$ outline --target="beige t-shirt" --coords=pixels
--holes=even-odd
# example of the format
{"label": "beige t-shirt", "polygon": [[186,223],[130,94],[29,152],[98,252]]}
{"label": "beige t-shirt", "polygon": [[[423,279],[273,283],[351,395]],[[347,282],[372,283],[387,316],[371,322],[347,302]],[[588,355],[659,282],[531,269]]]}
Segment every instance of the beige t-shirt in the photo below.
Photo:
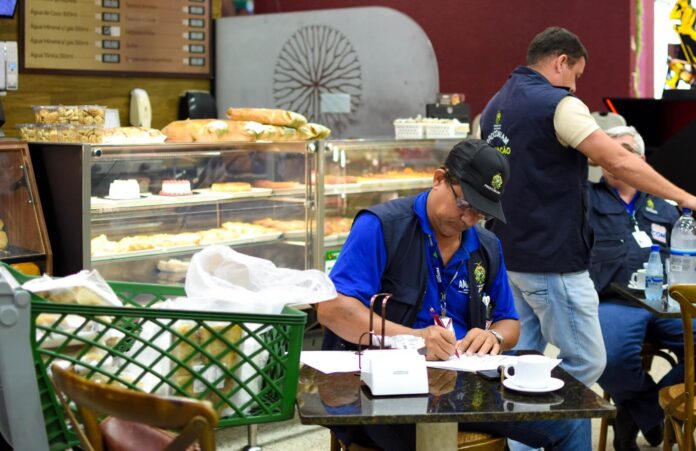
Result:
{"label": "beige t-shirt", "polygon": [[554,126],[558,140],[565,147],[577,148],[580,143],[592,133],[600,128],[590,113],[589,109],[582,101],[575,97],[571,96],[567,96],[558,103],[554,116]]}

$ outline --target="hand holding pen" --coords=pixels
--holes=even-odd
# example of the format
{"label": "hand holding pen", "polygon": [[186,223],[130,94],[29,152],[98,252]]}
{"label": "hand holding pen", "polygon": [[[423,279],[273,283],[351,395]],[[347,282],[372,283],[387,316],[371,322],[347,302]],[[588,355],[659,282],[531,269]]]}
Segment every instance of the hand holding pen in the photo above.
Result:
{"label": "hand holding pen", "polygon": [[[450,317],[450,321],[448,325],[445,325],[440,317],[431,306],[430,311],[430,313],[436,325],[443,328],[447,330],[451,330],[454,334],[452,320]],[[459,359],[460,355],[456,345],[455,346],[455,354]],[[452,326],[451,328],[447,326]]]}

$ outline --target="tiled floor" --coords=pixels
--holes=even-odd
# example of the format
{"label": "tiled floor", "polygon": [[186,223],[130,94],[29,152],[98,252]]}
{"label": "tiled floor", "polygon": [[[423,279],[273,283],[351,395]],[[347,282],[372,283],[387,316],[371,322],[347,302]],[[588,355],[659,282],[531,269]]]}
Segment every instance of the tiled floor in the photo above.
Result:
{"label": "tiled floor", "polygon": [[[297,417],[289,421],[258,426],[257,443],[266,451],[317,451],[329,449],[329,435],[327,430],[321,427],[301,425]],[[218,449],[224,451],[238,451],[244,449],[247,444],[247,427],[222,430],[217,433],[218,441]],[[667,364],[661,359],[655,359],[652,371],[653,377],[660,378],[667,370]],[[599,435],[599,419],[594,419],[592,423],[593,428],[593,448],[596,449]],[[640,434],[637,442],[641,450],[658,450],[662,447],[650,447]],[[309,336],[305,344],[305,349],[315,348],[316,344],[316,337]],[[610,427],[607,450],[612,450],[612,429]],[[595,385],[592,389],[601,394],[599,386]],[[553,355],[554,353],[552,349],[548,354]]]}

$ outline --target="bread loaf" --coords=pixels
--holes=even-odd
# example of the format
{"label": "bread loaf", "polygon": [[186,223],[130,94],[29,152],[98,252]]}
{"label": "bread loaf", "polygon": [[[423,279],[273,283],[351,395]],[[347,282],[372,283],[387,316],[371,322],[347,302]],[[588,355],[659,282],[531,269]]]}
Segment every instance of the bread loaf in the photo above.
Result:
{"label": "bread loaf", "polygon": [[237,141],[254,141],[256,138],[256,131],[245,122],[213,119],[193,119],[195,120],[175,121],[167,125],[162,131],[167,137],[167,142],[214,142]]}
{"label": "bread loaf", "polygon": [[103,144],[136,144],[163,143],[167,137],[163,133],[156,129],[137,127],[121,127],[117,128],[110,128],[104,129],[102,141]]}
{"label": "bread loaf", "polygon": [[41,275],[41,271],[38,265],[32,262],[21,262],[23,263],[18,263],[10,264],[13,268],[26,275],[37,275],[37,276]]}
{"label": "bread loaf", "polygon": [[[200,398],[204,392],[203,398],[209,400],[215,405],[221,401],[221,397],[214,393],[202,379],[225,394],[229,394],[234,387],[235,382],[232,378],[224,376],[222,368],[232,370],[238,357],[229,344],[238,344],[242,334],[241,326],[218,322],[209,322],[203,327],[198,327],[196,323],[189,321],[176,321],[174,328],[172,348],[169,352],[172,357],[181,361],[186,362],[186,366],[177,366],[171,378],[176,385],[183,388],[191,396]],[[192,342],[204,349],[205,353],[199,351],[190,344]]]}
{"label": "bread loaf", "polygon": [[211,191],[218,192],[243,192],[251,190],[251,184],[246,182],[218,182],[211,184]]}
{"label": "bread loaf", "polygon": [[278,109],[254,108],[228,108],[227,113],[227,117],[232,120],[241,121],[254,121],[265,124],[290,127],[295,128],[299,127],[307,123],[307,119],[303,115],[289,111]]}
{"label": "bread loaf", "polygon": [[257,137],[259,140],[270,141],[299,141],[307,139],[301,132],[294,128],[284,126],[262,125],[258,129],[259,131]]}
{"label": "bread loaf", "polygon": [[329,137],[331,133],[330,129],[320,124],[312,123],[308,123],[298,128],[298,130],[303,136],[307,137],[303,139],[323,139]]}

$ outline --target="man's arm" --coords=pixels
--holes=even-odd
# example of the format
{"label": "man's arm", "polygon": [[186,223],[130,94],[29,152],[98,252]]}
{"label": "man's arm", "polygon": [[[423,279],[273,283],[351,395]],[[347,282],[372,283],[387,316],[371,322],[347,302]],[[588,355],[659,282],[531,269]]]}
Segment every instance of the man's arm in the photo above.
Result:
{"label": "man's arm", "polygon": [[[346,341],[357,344],[362,334],[368,330],[370,311],[360,300],[339,293],[335,300],[318,303],[318,321],[324,326]],[[441,327],[433,326],[422,329],[413,329],[388,320],[385,323],[385,336],[402,335],[412,335],[424,337],[427,349],[426,359],[431,360],[445,360],[454,354],[456,341],[453,333]],[[381,316],[375,314],[373,320],[374,334],[381,335]],[[367,338],[365,337],[362,344],[366,344]]]}
{"label": "man's arm", "polygon": [[457,343],[457,350],[470,356],[476,353],[480,355],[491,354],[496,355],[502,352],[510,349],[516,345],[519,338],[520,328],[519,321],[515,319],[505,319],[493,323],[490,328],[503,336],[503,346],[501,350],[497,338],[491,333],[485,330],[478,328],[471,329],[464,338]]}
{"label": "man's arm", "polygon": [[595,130],[578,145],[577,149],[600,166],[625,182],[641,191],[646,192],[667,199],[675,200],[681,207],[696,209],[696,197],[673,184],[656,171],[642,159],[624,148],[616,141],[611,138],[602,130]]}

